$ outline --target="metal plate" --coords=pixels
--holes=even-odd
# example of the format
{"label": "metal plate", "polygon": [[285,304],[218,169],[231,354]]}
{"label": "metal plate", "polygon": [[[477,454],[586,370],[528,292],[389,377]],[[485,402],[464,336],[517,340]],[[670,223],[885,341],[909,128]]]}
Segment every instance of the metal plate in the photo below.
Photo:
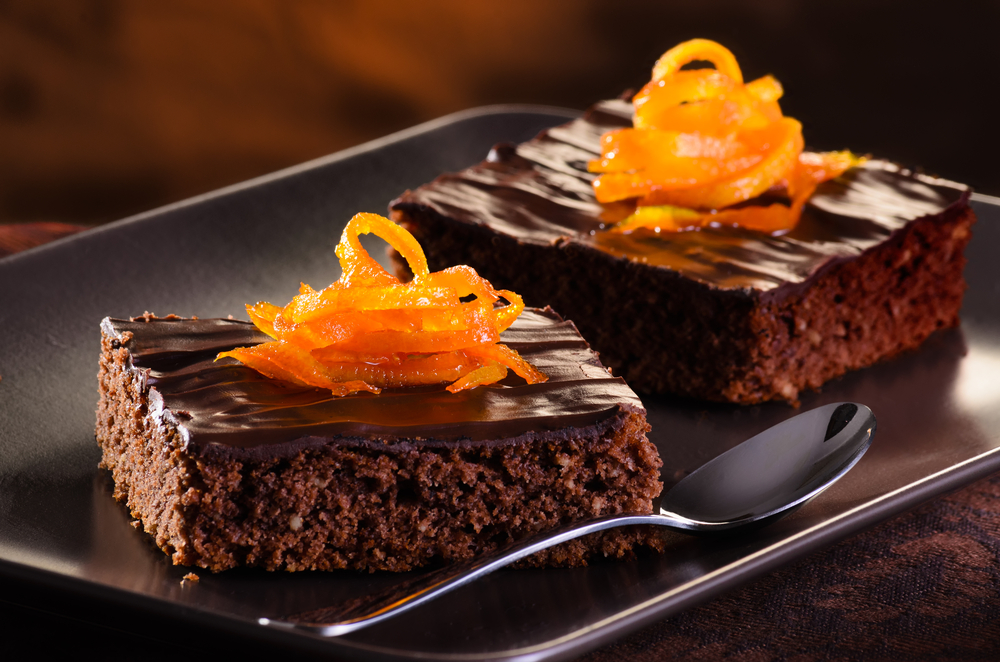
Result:
{"label": "metal plate", "polygon": [[[962,328],[934,335],[919,351],[841,378],[802,398],[803,409],[839,400],[869,404],[878,417],[878,432],[871,450],[845,479],[787,519],[751,534],[719,540],[670,535],[666,554],[572,570],[504,571],[386,624],[334,640],[262,629],[255,619],[313,609],[400,581],[398,575],[335,573],[199,572],[200,582],[180,582],[189,569],[175,567],[130,522],[128,511],[112,499],[109,475],[97,469],[99,454],[93,435],[100,319],[149,312],[205,316],[240,315],[245,301],[291,299],[301,280],[322,287],[340,275],[333,251],[343,225],[355,211],[382,211],[399,192],[480,160],[495,141],[519,142],[573,115],[564,110],[501,107],[459,114],[299,167],[133,218],[0,260],[0,578],[93,608],[77,615],[99,622],[110,607],[123,607],[208,629],[219,637],[248,638],[348,658],[545,659],[576,655],[715,595],[931,497],[1000,469],[1000,265],[991,254],[1000,241],[1000,205],[982,196],[974,204],[980,219],[969,247],[968,286]],[[661,397],[644,399],[669,482],[734,444],[795,413],[783,404],[739,408]]]}

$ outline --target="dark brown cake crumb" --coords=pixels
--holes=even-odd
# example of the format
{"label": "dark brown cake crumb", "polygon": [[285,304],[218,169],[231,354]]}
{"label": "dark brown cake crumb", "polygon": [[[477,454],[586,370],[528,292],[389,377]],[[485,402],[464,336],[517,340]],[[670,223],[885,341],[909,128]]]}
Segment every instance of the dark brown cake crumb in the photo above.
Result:
{"label": "dark brown cake crumb", "polygon": [[[879,246],[852,260],[836,263],[815,278],[803,291],[778,299],[715,290],[678,278],[676,273],[623,262],[598,251],[524,245],[481,228],[460,228],[435,214],[420,214],[412,210],[397,216],[425,248],[431,269],[458,261],[469,263],[500,286],[521,292],[527,302],[556,301],[573,316],[582,333],[600,352],[602,360],[639,392],[672,392],[701,399],[751,404],[775,399],[797,404],[800,390],[817,388],[830,379],[917,347],[935,330],[957,326],[964,290],[964,252],[975,218],[970,208],[959,213],[916,220]],[[546,264],[544,272],[532,266]]]}
{"label": "dark brown cake crumb", "polygon": [[797,404],[801,390],[817,388],[832,378],[917,347],[935,330],[957,325],[964,288],[964,251],[974,219],[967,186],[919,175],[886,161],[873,160],[819,186],[795,229],[779,237],[732,228],[704,228],[698,232],[654,234],[644,229],[628,235],[606,232],[607,209],[596,202],[586,163],[597,156],[601,133],[631,124],[631,104],[615,101],[597,104],[576,121],[545,131],[523,145],[497,145],[484,162],[406,192],[391,204],[392,216],[421,242],[432,270],[458,263],[470,265],[497,287],[518,291],[528,305],[552,305],[574,321],[605,363],[639,392],[666,393],[747,405],[775,399]]}
{"label": "dark brown cake crumb", "polygon": [[[606,419],[578,428],[536,433],[489,443],[434,447],[416,440],[391,444],[374,436],[363,445],[336,438],[291,453],[267,452],[239,455],[193,450],[180,429],[150,396],[149,372],[134,368],[130,348],[135,343],[104,331],[99,377],[101,395],[97,415],[97,439],[103,450],[102,466],[112,471],[115,498],[126,502],[145,530],[175,563],[219,571],[239,566],[254,566],[274,570],[321,570],[344,569],[406,571],[432,562],[465,559],[560,524],[604,514],[652,512],[652,500],[660,492],[658,453],[646,437],[645,411],[631,404],[618,405]],[[584,565],[591,558],[626,558],[638,544],[663,549],[657,531],[644,527],[611,530],[566,543],[528,558],[526,565]]]}

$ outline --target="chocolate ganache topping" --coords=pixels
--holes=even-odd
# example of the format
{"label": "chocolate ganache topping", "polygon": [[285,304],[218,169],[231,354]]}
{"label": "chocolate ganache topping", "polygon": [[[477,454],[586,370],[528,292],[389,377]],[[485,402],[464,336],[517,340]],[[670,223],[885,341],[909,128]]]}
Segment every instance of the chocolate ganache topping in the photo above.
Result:
{"label": "chocolate ganache topping", "polygon": [[481,443],[504,443],[536,433],[600,424],[614,418],[622,406],[642,409],[641,402],[621,378],[611,377],[573,325],[550,310],[526,309],[500,339],[549,376],[548,382],[529,385],[513,374],[496,386],[480,387],[454,394],[439,386],[386,389],[380,394],[362,393],[335,398],[328,390],[314,389],[270,379],[232,359],[214,360],[220,351],[270,340],[250,323],[223,319],[141,318],[131,321],[106,318],[102,323],[103,334],[119,341],[129,352],[132,367],[148,386],[150,409],[170,418],[191,450],[257,449],[285,445],[285,450],[328,443],[398,449],[416,446],[448,447]]}
{"label": "chocolate ganache topping", "polygon": [[641,229],[626,235],[603,231],[615,221],[613,210],[596,202],[591,183],[595,176],[587,171],[587,163],[598,156],[601,135],[606,131],[631,125],[632,106],[627,101],[615,100],[595,104],[582,118],[548,130],[523,145],[496,145],[485,162],[458,173],[443,175],[431,183],[406,193],[392,204],[393,209],[424,207],[461,222],[482,225],[530,244],[582,244],[625,259],[675,270],[687,277],[713,287],[770,292],[794,288],[838,260],[852,258],[882,242],[912,220],[949,211],[957,213],[967,206],[970,190],[961,184],[917,174],[883,160],[870,160],[838,178],[821,184],[807,205],[798,226],[780,237],[733,227],[705,228],[697,232],[659,233]]}

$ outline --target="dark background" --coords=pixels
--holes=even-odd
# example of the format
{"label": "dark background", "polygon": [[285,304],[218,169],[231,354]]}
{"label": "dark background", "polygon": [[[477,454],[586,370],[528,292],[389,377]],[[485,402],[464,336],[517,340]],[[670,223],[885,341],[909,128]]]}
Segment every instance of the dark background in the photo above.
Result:
{"label": "dark background", "polygon": [[[638,0],[360,1],[278,0],[0,0],[0,224],[54,221],[86,225],[106,222],[327,154],[457,110],[493,103],[541,103],[580,109],[646,81],[654,61],[665,49],[694,36],[717,39],[735,51],[748,78],[772,72],[785,84],[785,113],[804,121],[807,142],[816,149],[849,149],[887,157],[966,183],[985,193],[1000,194],[1000,132],[996,127],[1000,4],[995,2],[724,0],[642,2]],[[1000,526],[1000,479],[994,477],[759,580],[750,586],[650,627],[589,656],[587,660],[659,660],[671,654],[691,659],[827,659],[852,650],[856,659],[996,659],[1000,605],[996,563]],[[236,650],[233,641],[167,622],[145,623],[144,613],[113,612],[117,630],[64,616],[73,613],[96,618],[91,602],[6,580],[0,588],[0,659],[24,657],[23,643],[30,640],[36,657],[98,651],[107,659],[165,660],[286,655],[251,642]],[[823,573],[857,571],[868,572],[831,588]],[[828,601],[809,611],[817,593]],[[22,603],[46,606],[46,611],[27,610]],[[830,641],[830,626],[844,629]]]}
{"label": "dark background", "polygon": [[0,0],[0,223],[59,221],[89,225],[109,221],[314,158],[465,108],[498,103],[540,103],[579,109],[644,83],[657,56],[680,41],[697,36],[716,39],[735,51],[748,79],[772,72],[785,86],[783,109],[804,123],[807,144],[818,149],[849,149],[887,157],[941,176],[969,183],[981,192],[1000,194],[1000,142],[994,101],[1000,51],[996,34],[1000,3],[839,0],[835,2],[688,0],[669,2],[574,0],[508,0],[497,2],[360,0],[356,2],[237,0],[149,2]]}

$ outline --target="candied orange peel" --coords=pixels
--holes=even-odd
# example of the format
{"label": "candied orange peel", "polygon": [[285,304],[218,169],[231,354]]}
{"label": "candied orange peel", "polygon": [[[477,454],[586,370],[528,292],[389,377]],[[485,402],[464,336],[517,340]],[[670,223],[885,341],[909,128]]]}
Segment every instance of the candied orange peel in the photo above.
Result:
{"label": "candied orange peel", "polygon": [[[611,229],[623,233],[642,227],[665,231],[696,229],[713,224],[739,226],[771,233],[787,232],[797,224],[805,203],[821,182],[831,179],[864,161],[849,152],[804,153],[801,123],[783,115],[778,102],[784,92],[779,82],[770,75],[745,83],[736,58],[728,49],[713,41],[694,38],[667,51],[655,64],[651,81],[633,97],[633,127],[609,132],[601,137],[601,157],[588,163],[590,171],[601,175],[592,183],[599,203],[636,199],[636,211]],[[782,192],[790,204],[741,205],[766,193]],[[715,68],[681,69],[694,61],[709,61]]]}
{"label": "candied orange peel", "polygon": [[[347,224],[336,250],[343,271],[340,279],[320,292],[303,283],[299,294],[283,308],[264,302],[246,306],[251,321],[274,341],[221,353],[216,358],[231,357],[269,377],[302,385],[327,389],[337,396],[363,391],[378,393],[382,388],[446,383],[452,393],[503,380],[511,369],[528,383],[545,382],[547,377],[499,340],[500,334],[510,326],[525,307],[519,294],[495,289],[469,266],[456,266],[432,274],[420,245],[407,230],[376,214],[359,213]],[[358,236],[371,233],[381,237],[407,261],[414,278],[403,284],[372,258],[361,244]]]}

